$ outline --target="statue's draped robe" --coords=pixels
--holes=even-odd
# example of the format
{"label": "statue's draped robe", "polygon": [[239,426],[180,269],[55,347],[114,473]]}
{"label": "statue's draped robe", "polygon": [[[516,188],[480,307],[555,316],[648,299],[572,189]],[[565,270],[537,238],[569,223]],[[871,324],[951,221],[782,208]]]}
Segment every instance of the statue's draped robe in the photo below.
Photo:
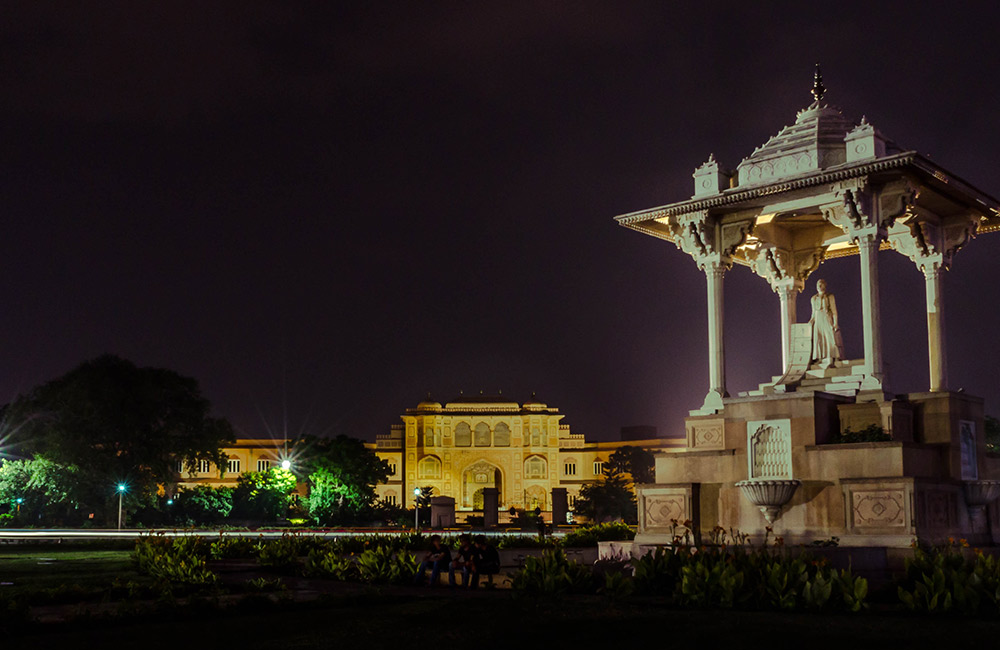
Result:
{"label": "statue's draped robe", "polygon": [[837,318],[836,306],[834,296],[829,293],[817,293],[811,298],[812,316],[811,320],[812,324],[812,360],[840,360],[842,355],[839,347],[835,329],[835,325]]}

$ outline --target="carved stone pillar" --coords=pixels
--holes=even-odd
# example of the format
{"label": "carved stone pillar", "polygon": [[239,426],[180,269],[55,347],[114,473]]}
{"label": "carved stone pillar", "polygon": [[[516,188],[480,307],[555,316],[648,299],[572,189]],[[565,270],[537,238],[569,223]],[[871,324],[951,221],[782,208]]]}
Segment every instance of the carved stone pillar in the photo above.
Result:
{"label": "carved stone pillar", "polygon": [[706,273],[707,288],[709,367],[709,389],[700,413],[716,413],[723,409],[723,398],[727,397],[725,375],[723,277],[727,269],[732,267],[732,252],[745,241],[753,221],[721,224],[706,211],[677,216],[671,223],[672,234],[677,247],[692,256],[700,269]]}
{"label": "carved stone pillar", "polygon": [[973,237],[977,228],[976,218],[959,216],[946,221],[931,213],[914,205],[910,205],[906,216],[889,230],[889,241],[894,249],[910,258],[924,275],[925,281],[928,347],[929,391],[947,391],[947,362],[942,273],[949,268],[953,255]]}
{"label": "carved stone pillar", "polygon": [[797,304],[796,300],[800,290],[799,283],[793,282],[777,283],[774,289],[778,294],[780,305],[780,319],[782,355],[782,372],[787,371],[790,362],[791,346],[791,326],[797,322]]}
{"label": "carved stone pillar", "polygon": [[723,264],[709,263],[704,265],[707,283],[708,331],[709,365],[709,391],[706,397],[703,409],[713,409],[718,410],[722,408],[722,398],[727,397],[725,377],[724,320],[723,280],[726,269]]}
{"label": "carved stone pillar", "polygon": [[876,233],[857,236],[856,242],[858,246],[860,259],[860,270],[865,368],[866,381],[862,385],[863,389],[881,389],[884,374],[881,341],[880,304],[879,297],[878,264],[879,238]]}
{"label": "carved stone pillar", "polygon": [[925,278],[926,296],[930,391],[936,391],[947,390],[947,372],[942,289],[941,270],[937,265],[929,265],[922,268]]}

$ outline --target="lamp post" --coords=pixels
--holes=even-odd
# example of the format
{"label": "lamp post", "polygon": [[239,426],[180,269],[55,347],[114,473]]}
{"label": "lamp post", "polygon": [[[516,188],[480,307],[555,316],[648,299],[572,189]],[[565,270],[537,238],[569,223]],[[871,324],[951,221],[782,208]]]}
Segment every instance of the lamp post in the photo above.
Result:
{"label": "lamp post", "polygon": [[414,496],[415,508],[415,532],[419,532],[419,499],[421,492],[420,487],[415,487],[413,491]]}
{"label": "lamp post", "polygon": [[22,503],[23,503],[23,498],[19,496],[16,500],[17,507],[16,508],[16,514],[19,515],[20,508]]}
{"label": "lamp post", "polygon": [[281,468],[286,471],[289,471],[291,467],[291,461],[287,458],[281,461]]}
{"label": "lamp post", "polygon": [[126,489],[125,485],[120,483],[118,486],[119,499],[118,520],[118,530],[121,531],[122,527],[122,511],[123,495]]}

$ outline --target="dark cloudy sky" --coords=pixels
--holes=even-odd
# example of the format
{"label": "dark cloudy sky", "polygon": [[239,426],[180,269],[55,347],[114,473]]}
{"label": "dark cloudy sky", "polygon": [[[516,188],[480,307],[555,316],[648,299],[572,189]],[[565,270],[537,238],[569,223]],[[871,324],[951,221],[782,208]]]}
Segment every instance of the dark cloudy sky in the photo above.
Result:
{"label": "dark cloudy sky", "polygon": [[[996,49],[997,3],[689,3],[655,2],[340,3],[218,2],[5,3],[0,22],[0,210],[0,397],[12,397],[105,351],[196,377],[213,404],[248,436],[281,426],[284,394],[292,432],[345,433],[373,440],[429,391],[440,400],[486,388],[522,400],[532,392],[563,411],[575,431],[610,439],[622,425],[648,424],[679,433],[686,410],[699,406],[707,388],[704,277],[673,245],[617,227],[612,216],[690,197],[692,170],[711,153],[732,167],[808,105],[813,62],[822,61],[829,99],[856,120],[863,115],[905,148],[917,149],[989,194],[1000,195],[1000,50]],[[980,237],[959,254],[945,284],[951,384],[987,398],[987,412],[1000,415],[998,235]],[[765,283],[739,267],[725,277],[729,391],[749,389],[779,371],[778,302]],[[885,345],[895,391],[923,390],[927,384],[922,278],[909,261],[892,252],[881,253]],[[846,258],[819,268],[839,300],[849,355],[861,356],[857,258]]]}

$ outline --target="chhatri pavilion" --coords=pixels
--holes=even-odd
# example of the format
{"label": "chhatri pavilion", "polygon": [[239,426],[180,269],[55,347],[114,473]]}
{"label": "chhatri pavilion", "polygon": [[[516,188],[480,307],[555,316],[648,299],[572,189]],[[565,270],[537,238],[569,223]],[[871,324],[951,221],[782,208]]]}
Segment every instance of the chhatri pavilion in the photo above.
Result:
{"label": "chhatri pavilion", "polygon": [[[762,536],[767,525],[787,540],[805,542],[837,536],[844,545],[906,546],[914,539],[961,537],[980,543],[1000,541],[1000,459],[985,454],[983,399],[948,389],[942,277],[956,254],[977,236],[1000,230],[1000,203],[919,153],[898,146],[863,118],[858,124],[824,101],[825,89],[817,66],[812,104],[730,172],[712,157],[694,171],[694,194],[690,199],[616,217],[621,225],[672,243],[704,270],[707,285],[709,386],[704,401],[685,418],[686,447],[657,453],[655,484],[640,486],[638,544],[669,543],[678,522],[691,521],[695,532],[706,532],[716,525]],[[777,293],[783,371],[751,390],[731,395],[726,382],[723,313],[724,277],[734,264],[747,266]],[[907,256],[925,279],[929,384],[926,391],[898,395],[889,390],[883,358],[879,292],[879,256],[896,253]],[[812,298],[813,314],[800,323],[795,299],[820,264],[833,261],[859,264],[864,357],[844,360],[837,318],[858,318],[858,314],[837,314],[832,296],[822,291]],[[888,441],[834,444],[839,433],[882,428]]]}

